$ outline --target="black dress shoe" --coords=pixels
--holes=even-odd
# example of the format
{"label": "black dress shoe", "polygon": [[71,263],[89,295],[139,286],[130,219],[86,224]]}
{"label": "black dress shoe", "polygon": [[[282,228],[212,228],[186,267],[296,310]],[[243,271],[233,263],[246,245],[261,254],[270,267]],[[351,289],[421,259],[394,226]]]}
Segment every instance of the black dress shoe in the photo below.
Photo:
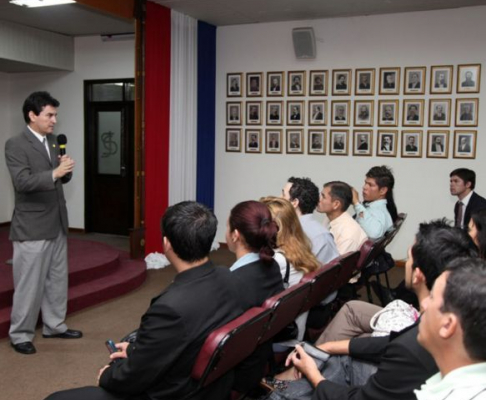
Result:
{"label": "black dress shoe", "polygon": [[71,339],[78,339],[83,337],[82,331],[67,329],[64,333],[51,335],[47,335],[43,334],[43,338],[52,338]]}
{"label": "black dress shoe", "polygon": [[23,354],[32,354],[36,353],[36,349],[32,343],[33,342],[24,342],[16,344],[11,343],[11,345],[14,349],[17,352]]}

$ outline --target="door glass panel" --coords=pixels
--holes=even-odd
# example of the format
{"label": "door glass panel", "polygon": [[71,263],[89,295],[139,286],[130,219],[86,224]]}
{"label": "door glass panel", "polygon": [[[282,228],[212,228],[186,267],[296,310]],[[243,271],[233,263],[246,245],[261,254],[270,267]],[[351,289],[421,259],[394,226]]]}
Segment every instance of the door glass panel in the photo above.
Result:
{"label": "door glass panel", "polygon": [[98,112],[97,141],[98,155],[97,153],[98,174],[120,175],[121,171],[121,140],[122,118],[122,114],[119,110],[115,112]]}
{"label": "door glass panel", "polygon": [[92,84],[92,96],[91,101],[123,101],[123,87],[124,87],[123,83],[105,83],[101,84]]}

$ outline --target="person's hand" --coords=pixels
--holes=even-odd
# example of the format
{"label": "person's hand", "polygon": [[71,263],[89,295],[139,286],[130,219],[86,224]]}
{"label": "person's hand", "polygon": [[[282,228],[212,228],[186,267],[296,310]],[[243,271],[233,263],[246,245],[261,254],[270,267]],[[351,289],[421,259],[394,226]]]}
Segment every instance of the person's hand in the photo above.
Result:
{"label": "person's hand", "polygon": [[294,352],[291,353],[290,357],[293,365],[298,369],[300,373],[304,374],[314,387],[325,378],[321,376],[321,375],[313,358],[308,355],[300,345],[297,345]]}
{"label": "person's hand", "polygon": [[355,205],[359,203],[359,194],[357,190],[353,187],[352,190],[352,204]]}
{"label": "person's hand", "polygon": [[66,155],[63,155],[59,160],[59,165],[56,169],[55,168],[53,173],[54,179],[58,179],[63,177],[74,170],[74,167],[75,163],[73,159]]}
{"label": "person's hand", "polygon": [[118,350],[119,351],[110,354],[110,359],[114,360],[120,358],[127,358],[128,356],[126,351],[129,345],[129,343],[127,342],[121,342],[123,343],[119,343],[115,344],[115,345]]}

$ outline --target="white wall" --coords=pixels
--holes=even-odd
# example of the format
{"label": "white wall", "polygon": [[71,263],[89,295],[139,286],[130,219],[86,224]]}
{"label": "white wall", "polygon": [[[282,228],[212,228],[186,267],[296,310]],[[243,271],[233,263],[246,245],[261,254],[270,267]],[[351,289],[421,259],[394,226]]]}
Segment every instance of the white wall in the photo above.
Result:
{"label": "white wall", "polygon": [[10,101],[9,96],[10,84],[9,75],[5,73],[0,73],[0,86],[2,89],[0,92],[0,180],[2,188],[2,194],[0,198],[0,223],[3,222],[10,221],[11,217],[13,198],[11,195],[11,183],[9,174],[6,167],[4,149],[6,140],[10,137],[11,132],[10,119]]}
{"label": "white wall", "polygon": [[[390,249],[395,258],[405,258],[407,247],[411,244],[419,222],[445,216],[452,219],[455,199],[449,195],[448,174],[455,167],[469,167],[478,173],[477,191],[486,196],[486,172],[485,142],[481,130],[486,116],[485,81],[480,94],[479,119],[476,160],[436,159],[413,159],[376,157],[285,155],[225,153],[225,130],[226,74],[238,72],[264,72],[271,71],[353,69],[360,68],[377,68],[384,67],[402,67],[402,77],[404,67],[427,66],[426,94],[429,88],[430,66],[481,63],[486,69],[486,24],[486,6],[453,10],[361,17],[220,27],[217,32],[217,100],[216,181],[215,208],[219,223],[217,240],[224,241],[225,224],[231,207],[240,201],[278,194],[289,176],[308,176],[320,187],[329,180],[343,180],[356,187],[361,188],[365,173],[371,166],[385,164],[393,168],[396,180],[395,196],[399,211],[409,213],[408,219]],[[312,61],[298,61],[294,56],[291,33],[292,28],[313,26],[317,39],[317,58]],[[381,96],[375,95],[375,113],[378,98],[403,99],[404,96]],[[475,97],[453,94],[434,98]],[[428,110],[428,94],[424,98]],[[353,96],[347,97],[339,97],[353,100]],[[407,96],[415,99],[422,96]],[[230,101],[240,101],[234,97]]]}
{"label": "white wall", "polygon": [[[9,75],[10,88],[8,100],[10,105],[8,137],[12,136],[21,131],[24,124],[21,109],[24,100],[32,91],[45,90],[60,101],[58,122],[55,132],[60,133],[65,133],[68,138],[67,152],[75,159],[76,164],[74,176],[70,183],[65,186],[65,193],[67,201],[71,228],[84,228],[84,99],[83,80],[125,78],[134,78],[135,48],[133,41],[102,42],[99,36],[75,38],[75,65],[74,72],[58,72],[13,74]],[[12,200],[13,196],[10,179],[3,172],[0,176],[0,186],[8,188],[7,193]],[[9,221],[12,213],[13,201],[8,202],[7,218],[3,216],[7,205],[1,207],[0,222]],[[0,94],[0,103],[4,100]],[[6,140],[2,134],[0,140]],[[3,120],[1,113],[0,107],[0,119]]]}

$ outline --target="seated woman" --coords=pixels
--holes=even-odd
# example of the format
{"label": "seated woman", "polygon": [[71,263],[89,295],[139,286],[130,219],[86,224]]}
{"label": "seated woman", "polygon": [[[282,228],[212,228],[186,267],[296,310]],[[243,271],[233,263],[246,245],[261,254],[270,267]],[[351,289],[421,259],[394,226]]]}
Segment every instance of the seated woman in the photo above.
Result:
{"label": "seated woman", "polygon": [[[299,219],[292,204],[285,199],[269,196],[259,200],[268,207],[274,220],[278,224],[278,229],[275,254],[274,258],[279,265],[282,279],[285,279],[287,272],[287,265],[289,268],[289,274],[287,283],[289,287],[299,283],[304,274],[317,270],[321,266],[311,250],[310,242],[303,232]],[[302,340],[304,335],[307,312],[298,317],[296,321],[299,330],[299,334],[296,340]]]}
{"label": "seated woman", "polygon": [[476,245],[478,249],[480,258],[486,259],[486,209],[482,209],[472,214],[471,218],[468,225],[468,230],[469,234]]}
{"label": "seated woman", "polygon": [[237,261],[229,268],[241,283],[243,300],[247,308],[261,306],[264,301],[283,290],[283,284],[279,267],[273,257],[276,243],[277,227],[267,207],[258,201],[246,201],[238,204],[232,209],[227,223],[226,240],[229,250],[236,254]]}
{"label": "seated woman", "polygon": [[383,236],[392,227],[398,216],[397,209],[394,201],[393,190],[395,181],[391,169],[385,166],[375,166],[370,169],[366,175],[365,183],[363,187],[363,203],[360,203],[358,191],[353,188],[353,198],[352,202],[357,215],[356,220],[360,225],[370,239],[377,239]]}

